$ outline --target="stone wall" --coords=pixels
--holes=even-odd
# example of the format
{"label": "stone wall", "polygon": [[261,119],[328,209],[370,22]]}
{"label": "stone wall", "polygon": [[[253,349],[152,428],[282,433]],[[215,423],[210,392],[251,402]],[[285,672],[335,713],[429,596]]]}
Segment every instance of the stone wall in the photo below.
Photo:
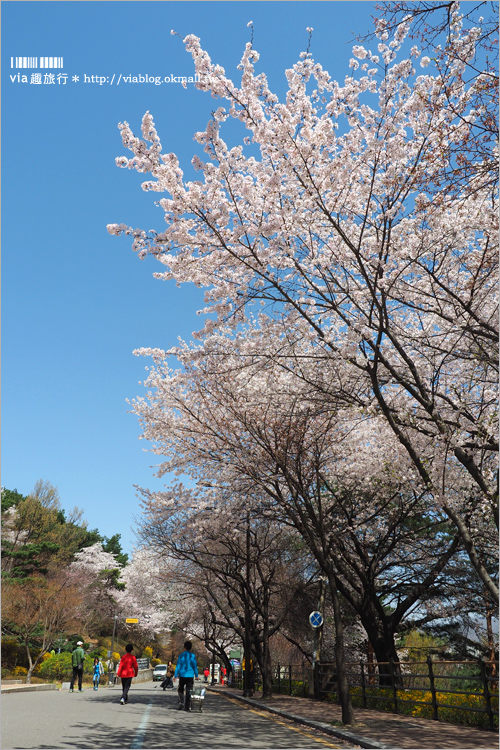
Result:
{"label": "stone wall", "polygon": [[134,678],[133,682],[145,682],[152,681],[153,677],[153,670],[151,667],[150,669],[142,670],[139,671],[137,677]]}

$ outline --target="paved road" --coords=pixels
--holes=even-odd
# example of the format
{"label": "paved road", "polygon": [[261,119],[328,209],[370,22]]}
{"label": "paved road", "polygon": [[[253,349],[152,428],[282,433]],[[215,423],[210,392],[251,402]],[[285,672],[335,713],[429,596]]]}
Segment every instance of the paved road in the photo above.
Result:
{"label": "paved road", "polygon": [[163,748],[171,750],[230,749],[300,749],[345,748],[349,746],[339,741],[242,705],[217,694],[207,694],[203,713],[195,712],[189,713],[177,711],[177,692],[164,691],[150,683],[132,685],[127,706],[121,706],[119,700],[121,693],[119,687],[84,690],[81,694],[64,691],[31,692],[2,695],[2,721],[1,750],[29,749],[38,750],[73,748],[94,750],[98,747],[109,748],[113,750]]}

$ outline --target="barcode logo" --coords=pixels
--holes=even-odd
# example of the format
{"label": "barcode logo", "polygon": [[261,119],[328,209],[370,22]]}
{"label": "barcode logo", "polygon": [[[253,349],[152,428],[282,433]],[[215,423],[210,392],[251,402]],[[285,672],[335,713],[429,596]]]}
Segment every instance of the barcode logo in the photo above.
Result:
{"label": "barcode logo", "polygon": [[52,68],[63,68],[63,57],[11,57],[11,68],[39,68],[43,69]]}

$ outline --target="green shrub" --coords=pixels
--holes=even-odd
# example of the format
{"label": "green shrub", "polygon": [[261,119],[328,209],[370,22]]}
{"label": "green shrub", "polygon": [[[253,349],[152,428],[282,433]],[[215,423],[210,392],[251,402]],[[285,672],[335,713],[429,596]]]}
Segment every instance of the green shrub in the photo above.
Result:
{"label": "green shrub", "polygon": [[2,666],[9,670],[14,668],[17,664],[19,652],[19,647],[17,642],[14,638],[3,637],[1,643],[1,656]]}
{"label": "green shrub", "polygon": [[107,659],[107,649],[106,649],[102,647],[96,647],[89,655],[93,660],[96,656],[102,660]]}
{"label": "green shrub", "polygon": [[292,680],[292,696],[302,696],[307,695],[308,686],[307,679],[305,683],[301,680]]}
{"label": "green shrub", "polygon": [[72,675],[72,662],[71,653],[66,652],[62,652],[53,656],[42,664],[40,669],[39,676],[49,681],[60,681],[69,680]]}
{"label": "green shrub", "polygon": [[[42,664],[39,671],[39,676],[45,680],[50,681],[66,681],[71,679],[72,675],[72,653],[62,652],[53,656]],[[84,674],[92,674],[93,658],[87,654],[84,663]]]}

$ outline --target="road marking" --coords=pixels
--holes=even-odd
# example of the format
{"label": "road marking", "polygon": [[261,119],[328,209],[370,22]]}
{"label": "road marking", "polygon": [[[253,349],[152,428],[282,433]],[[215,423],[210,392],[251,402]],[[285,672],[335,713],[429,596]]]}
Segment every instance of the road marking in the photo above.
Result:
{"label": "road marking", "polygon": [[142,719],[135,734],[134,739],[130,747],[133,750],[141,750],[146,730],[149,718],[149,716],[154,701],[150,701],[146,708]]}
{"label": "road marking", "polygon": [[299,733],[304,736],[328,747],[340,750],[340,746],[333,744],[327,740],[312,734],[299,727],[294,726],[292,723],[283,721],[279,719],[271,713],[266,711],[261,711],[252,707],[245,705],[238,701],[227,696],[222,696],[231,702],[252,712],[260,716],[273,721],[283,726]]}

